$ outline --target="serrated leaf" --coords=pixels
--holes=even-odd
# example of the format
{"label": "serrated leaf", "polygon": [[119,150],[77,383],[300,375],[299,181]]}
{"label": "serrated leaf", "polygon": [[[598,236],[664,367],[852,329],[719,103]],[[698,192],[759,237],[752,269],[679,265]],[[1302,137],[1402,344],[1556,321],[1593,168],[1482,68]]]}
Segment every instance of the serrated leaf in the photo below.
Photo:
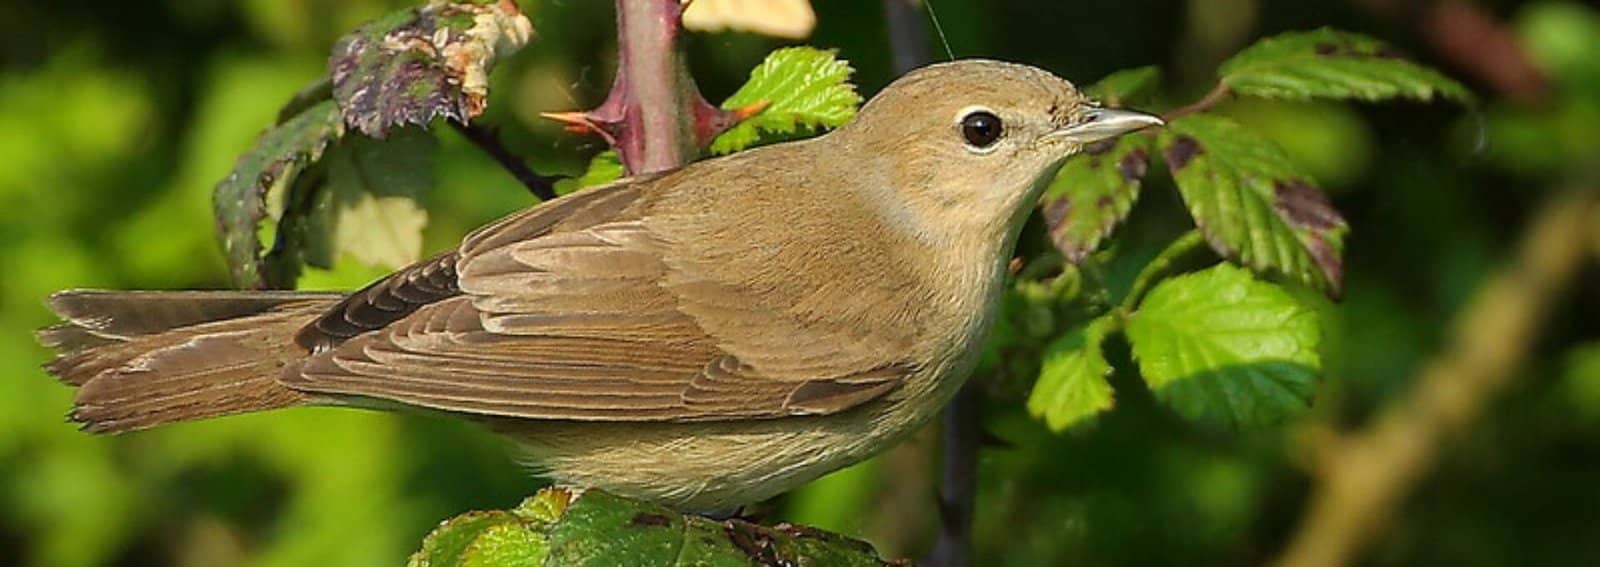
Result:
{"label": "serrated leaf", "polygon": [[496,59],[510,54],[529,42],[533,34],[531,24],[513,2],[436,0],[420,7],[396,12],[364,25],[340,40],[328,62],[333,95],[347,123],[356,130],[381,140],[394,128],[409,125],[426,125],[438,116],[465,123],[482,113],[486,104],[489,71]]}
{"label": "serrated leaf", "polygon": [[714,139],[710,149],[714,154],[728,154],[754,145],[792,138],[803,130],[837,127],[850,120],[863,100],[848,80],[854,71],[848,63],[837,58],[835,52],[806,47],[791,47],[774,51],[751,72],[751,78],[721,105],[723,109],[734,110],[765,102],[769,104],[762,111],[747,118]]}
{"label": "serrated leaf", "polygon": [[1068,262],[1077,263],[1095,251],[1103,240],[1129,213],[1138,197],[1142,180],[1148,169],[1152,137],[1137,135],[1127,135],[1115,140],[1092,144],[1081,154],[1068,159],[1062,166],[1041,198],[1041,210],[1046,220],[1052,242]]}
{"label": "serrated leaf", "polygon": [[268,192],[287,193],[309,166],[322,158],[324,153],[344,132],[337,108],[330,100],[310,106],[281,124],[264,132],[255,146],[238,160],[230,174],[216,185],[213,192],[213,206],[218,228],[235,286],[242,288],[287,287],[292,284],[292,278],[276,273],[264,261],[272,239],[262,242],[263,226],[281,214],[281,207],[268,207]]}
{"label": "serrated leaf", "polygon": [[1126,334],[1143,378],[1159,400],[1190,420],[1236,426],[1275,424],[1305,409],[1322,364],[1318,350],[1322,332],[1316,311],[1299,302],[1283,288],[1257,280],[1247,271],[1226,263],[1161,282],[1147,295],[1127,323]]}
{"label": "serrated leaf", "polygon": [[559,488],[543,490],[511,512],[472,512],[445,522],[425,539],[421,550],[411,556],[410,567],[452,567],[470,565],[546,565],[579,566],[645,565],[810,565],[885,566],[868,544],[841,536],[798,526],[765,527],[736,520],[722,522],[695,515],[683,515],[660,506],[625,499],[597,490],[577,492]]}
{"label": "serrated leaf", "polygon": [[1374,101],[1400,97],[1426,101],[1438,97],[1468,103],[1474,98],[1464,86],[1438,72],[1403,59],[1385,42],[1363,35],[1323,28],[1311,31],[1288,33],[1265,39],[1242,51],[1221,65],[1219,73],[1221,79],[1232,91],[1241,95],[1293,99],[1320,97]]}
{"label": "serrated leaf", "polygon": [[509,522],[490,526],[478,534],[462,551],[460,565],[464,567],[538,567],[544,565],[549,552],[549,544],[546,536],[521,523]]}
{"label": "serrated leaf", "polygon": [[1083,326],[1077,328],[1053,342],[1046,348],[1038,379],[1027,402],[1028,412],[1036,418],[1043,419],[1051,430],[1059,432],[1090,419],[1114,406],[1114,394],[1106,378],[1113,370],[1101,351],[1101,344],[1108,334],[1116,328],[1116,320],[1110,317],[1100,317]]}
{"label": "serrated leaf", "polygon": [[394,268],[403,267],[421,259],[422,231],[429,217],[417,200],[430,188],[433,178],[434,137],[415,128],[396,130],[389,139],[380,141],[362,136],[350,136],[328,154],[328,185],[325,190],[330,197],[326,211],[325,231],[311,234],[307,247],[315,248],[317,239],[332,241],[332,260],[347,254],[364,264]]}
{"label": "serrated leaf", "polygon": [[495,526],[520,523],[519,518],[511,513],[502,511],[482,511],[466,513],[443,522],[425,537],[421,549],[411,555],[408,561],[409,567],[433,567],[461,565],[463,554],[476,539]]}
{"label": "serrated leaf", "polygon": [[1297,170],[1278,146],[1228,119],[1199,113],[1172,122],[1160,137],[1163,155],[1190,212],[1212,247],[1220,254],[1260,272],[1280,273],[1337,296],[1342,286],[1344,237],[1349,230],[1346,222],[1310,178]]}
{"label": "serrated leaf", "polygon": [[1084,89],[1086,95],[1105,106],[1115,108],[1125,107],[1132,101],[1151,94],[1159,84],[1161,74],[1158,66],[1145,66],[1115,72]]}

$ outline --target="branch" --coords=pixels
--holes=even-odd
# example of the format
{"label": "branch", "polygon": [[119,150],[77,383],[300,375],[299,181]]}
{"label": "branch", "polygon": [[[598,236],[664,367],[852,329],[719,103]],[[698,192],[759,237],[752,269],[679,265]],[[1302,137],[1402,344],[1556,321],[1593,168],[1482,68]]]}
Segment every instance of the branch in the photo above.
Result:
{"label": "branch", "polygon": [[1587,242],[1600,235],[1600,229],[1592,224],[1593,215],[1600,213],[1600,192],[1579,192],[1559,197],[1542,211],[1527,233],[1518,257],[1486,283],[1455,323],[1451,346],[1428,363],[1414,381],[1413,390],[1401,401],[1381,413],[1365,431],[1331,438],[1317,455],[1315,477],[1319,483],[1299,531],[1277,564],[1288,567],[1334,566],[1348,564],[1382,528],[1391,511],[1435,463],[1441,443],[1467,427],[1493,398],[1510,387],[1553,301],[1570,286],[1587,255]]}
{"label": "branch", "polygon": [[557,198],[553,182],[560,177],[541,175],[531,169],[522,159],[511,152],[502,144],[496,132],[492,130],[451,120],[450,124],[466,138],[477,146],[497,162],[526,187],[529,192],[544,202]]}
{"label": "branch", "polygon": [[[939,499],[941,527],[937,541],[927,561],[932,567],[961,567],[970,564],[972,556],[971,529],[975,504],[977,455],[981,439],[978,409],[978,391],[970,384],[962,387],[946,408],[943,414],[941,472]],[[912,0],[884,0],[885,15],[896,73],[903,74],[926,63],[928,59],[926,35],[920,12]]]}
{"label": "branch", "polygon": [[681,18],[685,4],[678,0],[616,0],[619,62],[616,77],[606,100],[598,108],[588,111],[544,113],[545,117],[564,123],[570,131],[599,135],[616,149],[628,175],[638,175],[674,169],[691,161],[718,135],[748,115],[748,110],[727,111],[710,105],[701,94],[689,72],[677,40],[682,30]]}
{"label": "branch", "polygon": [[1231,89],[1224,83],[1219,82],[1215,87],[1200,99],[1190,104],[1167,112],[1162,115],[1162,119],[1167,122],[1171,122],[1182,117],[1208,110],[1231,97],[1232,93]]}

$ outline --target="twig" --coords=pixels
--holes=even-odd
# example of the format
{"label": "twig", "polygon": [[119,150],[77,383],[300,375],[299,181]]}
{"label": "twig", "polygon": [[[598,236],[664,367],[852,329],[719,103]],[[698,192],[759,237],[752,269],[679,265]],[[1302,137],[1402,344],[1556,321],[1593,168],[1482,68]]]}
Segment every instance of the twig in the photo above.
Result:
{"label": "twig", "polygon": [[972,563],[971,531],[975,506],[977,455],[982,439],[979,421],[979,393],[974,385],[969,383],[963,387],[945,409],[943,434],[942,469],[940,484],[940,507],[941,527],[937,541],[927,563],[934,567],[963,567]]}
{"label": "twig", "polygon": [[449,122],[466,138],[477,146],[502,166],[527,188],[529,192],[544,201],[555,199],[556,195],[553,182],[560,177],[549,177],[541,175],[534,171],[519,157],[514,154],[501,143],[495,131],[472,125],[465,124],[453,120]]}
{"label": "twig", "polygon": [[903,74],[926,63],[928,58],[926,31],[916,5],[911,0],[884,0],[884,8],[895,69],[898,74]]}
{"label": "twig", "polygon": [[1215,87],[1200,99],[1188,105],[1169,111],[1161,116],[1164,121],[1170,122],[1188,115],[1208,110],[1230,97],[1232,93],[1230,88],[1224,83],[1219,82]]}
{"label": "twig", "polygon": [[[978,391],[969,383],[957,393],[943,413],[941,472],[939,492],[941,527],[937,541],[926,563],[934,567],[963,567],[970,564],[972,555],[971,530],[976,488],[976,465],[981,436],[978,411]],[[896,73],[903,74],[926,63],[928,59],[926,34],[919,11],[911,0],[884,0],[884,8]]]}
{"label": "twig", "polygon": [[1531,225],[1517,258],[1484,286],[1455,322],[1452,345],[1423,368],[1412,391],[1401,401],[1381,413],[1365,431],[1339,436],[1330,434],[1325,446],[1316,456],[1318,485],[1299,531],[1277,564],[1288,567],[1339,566],[1356,559],[1362,547],[1381,529],[1390,512],[1435,463],[1441,442],[1462,430],[1478,416],[1486,404],[1511,384],[1552,303],[1571,283],[1587,256],[1586,244],[1600,229],[1591,224],[1595,213],[1600,211],[1600,193],[1592,191],[1571,193],[1550,203]]}

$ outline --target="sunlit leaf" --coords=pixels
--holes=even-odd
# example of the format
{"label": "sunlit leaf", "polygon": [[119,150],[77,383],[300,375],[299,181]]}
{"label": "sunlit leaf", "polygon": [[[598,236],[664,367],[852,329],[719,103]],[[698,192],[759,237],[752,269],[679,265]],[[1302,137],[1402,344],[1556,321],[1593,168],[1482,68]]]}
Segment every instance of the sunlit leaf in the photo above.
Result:
{"label": "sunlit leaf", "polygon": [[622,164],[615,150],[609,150],[598,154],[591,159],[584,174],[577,179],[576,184],[577,188],[587,188],[606,184],[621,178],[624,172]]}
{"label": "sunlit leaf", "polygon": [[434,138],[414,128],[396,131],[388,140],[378,141],[362,136],[352,136],[328,153],[327,197],[318,203],[324,206],[317,214],[326,215],[324,230],[310,234],[308,248],[314,249],[318,241],[332,242],[331,260],[347,254],[365,264],[394,268],[402,267],[420,259],[423,229],[429,216],[417,201],[432,185]]}
{"label": "sunlit leaf", "polygon": [[1160,83],[1160,69],[1154,65],[1116,71],[1084,89],[1084,93],[1094,100],[1108,107],[1119,108],[1152,93]]}
{"label": "sunlit leaf", "polygon": [[1175,121],[1161,134],[1160,142],[1165,160],[1197,225],[1218,253],[1261,272],[1279,273],[1337,295],[1342,283],[1344,237],[1348,231],[1346,222],[1312,181],[1294,167],[1283,151],[1271,142],[1225,118],[1198,113]]}
{"label": "sunlit leaf", "polygon": [[1299,99],[1314,97],[1351,98],[1373,101],[1399,97],[1425,101],[1438,97],[1465,103],[1473,98],[1470,92],[1459,83],[1433,70],[1403,59],[1388,44],[1364,35],[1324,28],[1311,31],[1288,33],[1263,40],[1239,53],[1221,65],[1219,72],[1222,82],[1237,93],[1250,96]]}
{"label": "sunlit leaf", "polygon": [[358,28],[338,42],[329,61],[332,91],[346,122],[359,131],[381,140],[394,128],[406,125],[426,125],[439,116],[464,123],[481,114],[486,104],[489,71],[496,59],[510,54],[529,42],[533,34],[531,22],[510,2],[436,0],[420,7],[396,12]]}
{"label": "sunlit leaf", "polygon": [[1114,403],[1113,391],[1106,379],[1112,369],[1101,351],[1101,343],[1116,326],[1116,319],[1102,316],[1068,333],[1047,347],[1038,379],[1026,404],[1030,414],[1045,421],[1052,430],[1061,431],[1089,419],[1111,408]]}
{"label": "sunlit leaf", "polygon": [[787,139],[801,132],[842,125],[853,117],[863,99],[848,80],[854,71],[847,62],[837,58],[835,53],[806,47],[794,47],[776,50],[751,72],[751,78],[721,105],[723,109],[734,110],[765,102],[766,107],[758,113],[745,119],[716,138],[711,145],[711,152],[718,154],[732,153],[756,144]]}
{"label": "sunlit leaf", "polygon": [[808,565],[875,566],[886,565],[866,543],[822,531],[791,526],[766,527],[735,520],[721,522],[695,515],[684,515],[656,505],[623,499],[597,490],[578,492],[559,489],[545,489],[512,511],[472,512],[445,522],[424,540],[423,548],[411,556],[409,567],[448,567],[474,565],[567,566],[657,565],[668,566],[715,565]]}
{"label": "sunlit leaf", "polygon": [[712,32],[726,30],[742,31],[792,39],[802,39],[810,35],[816,23],[816,17],[809,0],[695,0],[684,10],[683,23],[687,29]]}
{"label": "sunlit leaf", "polygon": [[1140,135],[1128,135],[1116,140],[1093,144],[1063,164],[1041,199],[1041,209],[1047,222],[1051,240],[1068,262],[1077,263],[1094,251],[1117,224],[1127,216],[1138,197],[1142,179],[1148,170],[1152,138]]}
{"label": "sunlit leaf", "polygon": [[213,201],[220,234],[236,286],[247,288],[286,287],[293,279],[291,274],[275,274],[263,261],[271,241],[263,243],[260,236],[264,222],[275,219],[281,209],[268,210],[267,195],[275,186],[277,194],[286,194],[309,165],[321,159],[325,151],[344,132],[337,109],[330,100],[315,105],[264,133],[255,146],[238,160],[232,172],[214,188]]}
{"label": "sunlit leaf", "polygon": [[1146,296],[1127,324],[1126,333],[1143,377],[1158,399],[1188,419],[1231,426],[1272,425],[1305,409],[1322,364],[1318,350],[1322,334],[1317,312],[1299,302],[1283,288],[1254,279],[1248,271],[1225,263],[1161,282]]}

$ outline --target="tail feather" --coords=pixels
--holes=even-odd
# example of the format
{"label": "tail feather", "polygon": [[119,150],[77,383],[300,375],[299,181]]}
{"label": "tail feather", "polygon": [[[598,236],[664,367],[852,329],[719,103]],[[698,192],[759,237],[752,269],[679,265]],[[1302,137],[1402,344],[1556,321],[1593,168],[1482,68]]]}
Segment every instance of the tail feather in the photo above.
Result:
{"label": "tail feather", "polygon": [[70,418],[94,432],[121,432],[164,424],[290,406],[310,401],[302,394],[281,385],[276,378],[284,365],[306,355],[293,341],[294,333],[340,299],[339,295],[237,292],[128,292],[70,291],[51,296],[50,305],[68,322],[40,331],[40,341],[62,353],[45,368],[67,384],[79,387]]}

